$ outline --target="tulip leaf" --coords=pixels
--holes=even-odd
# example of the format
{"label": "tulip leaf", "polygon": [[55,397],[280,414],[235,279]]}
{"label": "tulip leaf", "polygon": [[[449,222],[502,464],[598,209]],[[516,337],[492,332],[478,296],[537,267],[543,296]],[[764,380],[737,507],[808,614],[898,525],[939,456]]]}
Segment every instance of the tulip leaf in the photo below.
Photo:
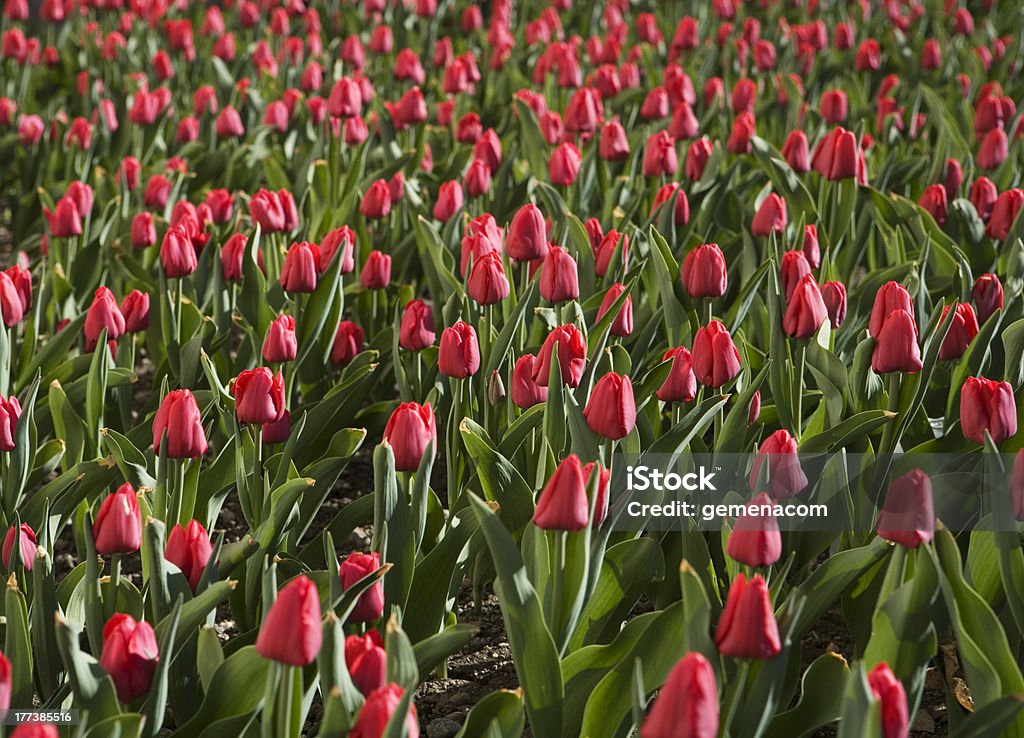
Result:
{"label": "tulip leaf", "polygon": [[[21,499],[36,452],[35,435],[35,411],[39,380],[38,375],[26,394],[21,414],[14,435],[15,448],[9,454],[6,482],[2,495],[5,511],[11,512],[20,506]],[[0,333],[4,332],[0,327]]]}
{"label": "tulip leaf", "polygon": [[119,715],[121,711],[113,683],[109,676],[102,668],[97,660],[90,655],[81,651],[79,646],[80,634],[58,612],[55,616],[55,628],[58,649],[67,672],[69,683],[77,705],[89,710],[90,720],[102,721],[106,718]]}
{"label": "tulip leaf", "polygon": [[419,681],[419,672],[418,662],[411,643],[407,635],[398,623],[393,615],[387,622],[385,638],[385,647],[387,654],[387,681],[399,684],[409,690],[414,690]]}
{"label": "tulip leaf", "polygon": [[875,699],[868,683],[863,664],[857,664],[852,670],[846,682],[846,687],[843,697],[838,733],[839,738],[882,738],[882,718],[880,702]]}
{"label": "tulip leaf", "polygon": [[95,723],[90,722],[90,727],[81,738],[135,738],[142,735],[144,720],[142,715],[132,713],[120,715],[108,718]]}
{"label": "tulip leaf", "polygon": [[851,416],[834,425],[822,432],[814,435],[806,436],[800,445],[800,452],[809,454],[833,452],[849,448],[886,424],[894,416],[890,412],[883,410],[868,410]]}
{"label": "tulip leaf", "polygon": [[1004,378],[1011,383],[1015,390],[1019,389],[1024,383],[1024,318],[1011,324],[1004,329],[1001,336],[1004,349]]}
{"label": "tulip leaf", "polygon": [[174,731],[175,738],[198,738],[208,726],[212,726],[217,721],[232,717],[249,715],[258,709],[264,698],[266,677],[270,662],[259,655],[253,646],[247,646],[240,649],[225,660],[215,673],[201,705],[187,722]]}
{"label": "tulip leaf", "polygon": [[[221,581],[210,584],[207,588],[183,605],[180,612],[180,618],[177,627],[181,635],[175,642],[175,654],[179,653],[191,641],[193,636],[206,621],[208,615],[218,606],[227,600],[236,583],[232,581]],[[160,620],[154,628],[158,642],[162,642],[166,637],[166,632],[174,626],[174,612]]]}
{"label": "tulip leaf", "polygon": [[160,733],[166,714],[171,666],[174,662],[173,655],[178,626],[180,622],[183,599],[179,597],[172,612],[168,617],[170,621],[158,643],[158,653],[165,655],[158,662],[154,672],[149,693],[143,708],[145,719],[145,735],[149,738],[156,738]]}
{"label": "tulip leaf", "polygon": [[33,702],[33,654],[28,611],[24,595],[19,589],[16,575],[12,574],[7,583],[4,605],[4,614],[6,619],[4,647],[4,654],[10,662],[10,704],[19,707],[31,706]]}
{"label": "tulip leaf", "polygon": [[424,681],[428,679],[431,672],[449,657],[470,643],[478,631],[477,626],[469,624],[454,624],[431,636],[416,643],[413,650],[418,670],[419,681]]}
{"label": "tulip leaf", "polygon": [[517,303],[510,313],[497,337],[491,345],[486,366],[481,373],[482,377],[488,378],[505,362],[516,335],[526,318],[527,313],[535,304],[537,281],[535,280],[530,282],[525,291],[517,297]]}
{"label": "tulip leaf", "polygon": [[564,695],[562,676],[554,641],[545,623],[539,599],[525,572],[519,551],[509,532],[496,515],[482,500],[469,492],[470,501],[490,550],[497,572],[496,588],[519,682],[524,691],[526,708],[533,734],[539,738],[560,738],[562,734],[562,706]]}
{"label": "tulip leaf", "polygon": [[156,487],[156,480],[149,474],[145,456],[127,437],[110,428],[102,428],[100,432],[104,445],[113,458],[125,480],[131,483],[135,488],[146,487],[152,489]]}
{"label": "tulip leaf", "polygon": [[949,734],[955,738],[986,738],[990,736],[1004,735],[1019,718],[1021,709],[1024,708],[1024,698],[1020,695],[1013,695],[1000,698],[972,712],[958,729]]}
{"label": "tulip leaf", "polygon": [[[20,392],[40,371],[47,370],[55,365],[68,354],[77,339],[81,336],[87,313],[84,311],[63,329],[46,340],[41,350],[21,369],[14,389]],[[48,381],[52,379],[48,375],[44,375]]]}
{"label": "tulip leaf", "polygon": [[[335,539],[342,540],[348,536],[357,526],[372,520],[374,499],[373,494],[367,494],[356,499],[344,506],[327,526],[325,530],[331,534]],[[300,550],[297,558],[304,564],[311,567],[319,560],[320,544],[318,540],[313,540]]]}
{"label": "tulip leaf", "polygon": [[[381,554],[381,560],[392,564],[393,568],[384,582],[384,591],[387,607],[398,607],[404,610],[413,578],[415,562],[415,544],[412,519],[407,494],[399,489],[395,468],[395,458],[391,447],[385,440],[374,449],[373,459],[375,487],[374,496],[374,537],[372,548]],[[386,530],[386,537],[381,534]]]}
{"label": "tulip leaf", "polygon": [[849,668],[844,658],[837,653],[827,652],[812,662],[803,675],[801,681],[802,686],[800,699],[792,708],[776,716],[769,725],[765,738],[796,738],[810,733],[839,718],[842,710],[842,699],[850,674]]}
{"label": "tulip leaf", "polygon": [[468,713],[462,728],[455,738],[476,738],[476,736],[492,735],[498,738],[518,738],[522,735],[525,725],[523,693],[521,689],[515,690],[499,690],[491,693],[478,702]]}
{"label": "tulip leaf", "polygon": [[496,501],[500,506],[499,513],[503,522],[514,533],[520,530],[532,517],[534,508],[533,491],[513,464],[496,450],[483,428],[469,418],[465,418],[460,425],[460,431],[467,450],[476,467],[477,473],[483,492],[488,500]]}

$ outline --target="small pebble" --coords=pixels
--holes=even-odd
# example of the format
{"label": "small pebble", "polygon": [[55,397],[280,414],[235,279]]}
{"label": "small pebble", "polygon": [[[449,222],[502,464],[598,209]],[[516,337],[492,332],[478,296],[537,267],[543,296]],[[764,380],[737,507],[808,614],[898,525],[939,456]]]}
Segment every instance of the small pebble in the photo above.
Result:
{"label": "small pebble", "polygon": [[427,738],[454,738],[462,728],[459,722],[446,718],[438,718],[431,721],[426,727],[426,734]]}

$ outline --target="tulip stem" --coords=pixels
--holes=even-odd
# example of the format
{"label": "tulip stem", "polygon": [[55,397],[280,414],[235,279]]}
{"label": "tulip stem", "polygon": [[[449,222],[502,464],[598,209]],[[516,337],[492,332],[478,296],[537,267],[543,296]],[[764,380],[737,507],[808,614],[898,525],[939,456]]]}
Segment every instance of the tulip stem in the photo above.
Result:
{"label": "tulip stem", "polygon": [[108,611],[111,615],[117,612],[117,597],[121,575],[121,562],[122,554],[117,553],[111,556],[111,574],[109,582],[110,589],[109,592],[109,598]]}
{"label": "tulip stem", "polygon": [[552,590],[550,624],[550,630],[557,644],[560,640],[563,600],[564,576],[567,532],[563,531],[552,531],[551,549],[552,565]]}
{"label": "tulip stem", "polygon": [[175,292],[174,311],[174,336],[179,350],[181,346],[182,309],[183,289],[183,278],[179,277],[176,281]]}
{"label": "tulip stem", "polygon": [[706,326],[710,324],[713,319],[713,309],[712,298],[706,298],[704,302],[705,310],[705,316],[704,325]]}
{"label": "tulip stem", "polygon": [[261,426],[257,424],[251,424],[250,429],[254,446],[254,468],[251,495],[252,506],[254,513],[254,519],[260,524],[263,520],[262,516],[264,497],[263,480],[264,482],[263,457]]}
{"label": "tulip stem", "polygon": [[798,359],[797,370],[798,372],[797,393],[795,400],[794,435],[799,441],[802,433],[804,377],[806,361],[806,356],[807,346],[806,341],[798,339],[799,346],[798,351]]}
{"label": "tulip stem", "polygon": [[726,710],[725,719],[721,729],[721,735],[730,735],[730,728],[737,709],[742,700],[745,690],[750,665],[748,659],[741,659],[735,678],[736,687]]}

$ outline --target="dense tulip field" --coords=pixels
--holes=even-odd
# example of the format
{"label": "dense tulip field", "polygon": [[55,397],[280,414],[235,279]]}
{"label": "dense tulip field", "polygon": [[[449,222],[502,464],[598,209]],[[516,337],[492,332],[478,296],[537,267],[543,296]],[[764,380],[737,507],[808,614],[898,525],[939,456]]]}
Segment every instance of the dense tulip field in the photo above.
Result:
{"label": "dense tulip field", "polygon": [[[220,0],[3,0],[0,37],[0,530],[6,590],[0,600],[0,734],[16,738],[446,738],[712,738],[1024,736],[1024,433],[1016,421],[1024,398],[1024,76],[1024,10],[1012,0],[491,0]],[[479,644],[478,626],[490,607],[503,625],[490,646],[510,653],[509,677],[447,715],[424,711],[424,694],[460,690],[448,667]],[[674,489],[635,484],[640,470],[678,471]]]}

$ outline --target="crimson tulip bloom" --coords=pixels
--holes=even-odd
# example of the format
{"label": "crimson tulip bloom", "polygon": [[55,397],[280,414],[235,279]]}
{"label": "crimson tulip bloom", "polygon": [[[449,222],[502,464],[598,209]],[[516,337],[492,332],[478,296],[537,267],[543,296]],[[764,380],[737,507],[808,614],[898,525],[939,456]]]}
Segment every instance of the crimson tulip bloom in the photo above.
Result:
{"label": "crimson tulip bloom", "polygon": [[987,223],[990,219],[992,213],[999,196],[998,190],[993,182],[986,177],[979,177],[972,184],[969,194],[969,200],[974,206],[980,218]]}
{"label": "crimson tulip bloom", "polygon": [[794,171],[802,174],[811,170],[811,160],[808,141],[805,133],[800,130],[794,130],[789,134],[781,151],[782,156]]}
{"label": "crimson tulip bloom", "polygon": [[910,725],[908,705],[905,691],[902,683],[898,680],[885,662],[881,662],[867,674],[868,683],[874,697],[880,704],[881,710],[881,732],[882,738],[906,738],[909,734]]}
{"label": "crimson tulip bloom", "polygon": [[125,333],[136,333],[146,330],[149,325],[150,296],[138,290],[132,290],[121,303],[120,310],[125,320]]}
{"label": "crimson tulip bloom", "polygon": [[[349,734],[350,738],[380,738],[384,733],[393,713],[397,710],[406,690],[397,684],[390,683],[371,692],[361,709],[352,730]],[[405,722],[405,733],[408,738],[420,738],[419,727],[415,705],[410,702],[409,712]]]}
{"label": "crimson tulip bloom", "polygon": [[660,187],[656,194],[651,210],[652,217],[662,205],[668,207],[670,202],[674,202],[673,213],[673,218],[676,225],[684,225],[690,222],[690,210],[688,198],[678,183],[670,182]]}
{"label": "crimson tulip bloom", "polygon": [[580,383],[586,362],[587,348],[586,341],[583,335],[575,325],[571,324],[555,327],[543,343],[534,366],[533,380],[539,385],[546,388],[549,380],[552,359],[557,346],[557,357],[562,383],[570,387],[577,387]]}
{"label": "crimson tulip bloom", "polygon": [[222,247],[220,256],[221,260],[222,274],[227,282],[238,282],[242,280],[243,272],[243,261],[247,245],[247,239],[244,234],[236,233],[227,240]]}
{"label": "crimson tulip bloom", "polygon": [[628,139],[624,128],[617,119],[604,124],[601,129],[599,141],[599,155],[601,159],[608,161],[622,161],[629,157],[630,149]]}
{"label": "crimson tulip bloom", "polygon": [[344,650],[346,665],[354,683],[363,694],[367,695],[386,684],[387,666],[387,656],[380,633],[376,630],[370,630],[364,635],[351,635],[346,637]]}
{"label": "crimson tulip bloom", "polygon": [[[753,462],[749,478],[751,489],[755,492],[768,491],[774,499],[785,499],[797,496],[808,486],[808,480],[801,467],[797,442],[785,429],[775,432],[763,441]],[[762,480],[764,465],[767,460],[767,476]]]}
{"label": "crimson tulip bloom", "polygon": [[547,387],[539,385],[534,378],[534,372],[537,359],[533,354],[525,354],[518,359],[514,367],[512,376],[511,399],[516,406],[523,410],[546,401],[548,392]]}
{"label": "crimson tulip bloom", "polygon": [[155,244],[157,238],[156,231],[152,214],[146,210],[135,215],[132,220],[131,227],[131,241],[133,248],[146,248]]}
{"label": "crimson tulip bloom", "polygon": [[756,134],[756,121],[752,112],[748,111],[744,111],[737,115],[726,143],[726,148],[730,153],[741,154],[750,153],[752,147],[750,139]]}
{"label": "crimson tulip bloom", "polygon": [[715,641],[719,651],[724,655],[736,658],[769,659],[781,652],[781,644],[768,588],[762,576],[756,575],[748,580],[743,573],[737,575],[730,586],[726,603],[715,633]]}
{"label": "crimson tulip bloom", "polygon": [[695,336],[692,349],[692,363],[695,376],[703,385],[717,389],[735,377],[740,371],[741,367],[739,353],[728,331],[720,321],[712,320],[708,325],[700,328]]}
{"label": "crimson tulip bloom", "polygon": [[848,113],[848,99],[846,93],[838,89],[826,90],[822,95],[819,106],[820,112],[827,123],[834,125],[839,124],[844,122]]}
{"label": "crimson tulip bloom", "polygon": [[81,217],[75,202],[65,196],[58,200],[52,212],[44,208],[43,212],[53,236],[57,238],[67,238],[79,236],[83,231]]}
{"label": "crimson tulip bloom", "polygon": [[171,226],[165,234],[161,244],[160,257],[167,278],[179,278],[192,274],[197,267],[197,258],[195,248],[184,223]]}
{"label": "crimson tulip bloom", "polygon": [[165,550],[165,559],[179,568],[188,581],[191,588],[195,593],[212,553],[212,546],[209,535],[199,521],[192,520],[184,527],[177,523],[168,534]]}
{"label": "crimson tulip bloom", "polygon": [[678,104],[673,111],[672,115],[667,131],[675,140],[684,140],[696,137],[700,131],[699,122],[690,104],[684,101]]}
{"label": "crimson tulip bloom", "polygon": [[913,303],[908,291],[899,283],[891,281],[883,285],[876,294],[869,322],[869,334],[877,339],[885,320],[893,311],[901,310],[913,317],[914,313]]}
{"label": "crimson tulip bloom", "polygon": [[344,320],[339,322],[330,354],[330,361],[337,366],[346,366],[363,350],[364,332],[362,328],[351,321]]}
{"label": "crimson tulip bloom", "polygon": [[123,554],[136,552],[141,547],[141,516],[135,489],[127,482],[115,492],[104,499],[93,523],[93,533],[97,552],[101,554]]}
{"label": "crimson tulip bloom", "polygon": [[0,311],[5,326],[12,327],[18,324],[23,319],[26,308],[25,302],[14,280],[9,273],[0,271]]}
{"label": "crimson tulip bloom", "polygon": [[767,567],[778,561],[782,552],[782,540],[778,524],[773,511],[773,501],[767,493],[761,492],[751,501],[742,515],[738,517],[727,542],[726,552],[732,559],[752,567]]}
{"label": "crimson tulip bloom", "polygon": [[221,111],[216,119],[215,126],[215,130],[218,137],[223,138],[242,138],[245,134],[245,130],[238,111],[232,106],[228,105]]}
{"label": "crimson tulip bloom", "polygon": [[578,148],[570,142],[563,142],[554,151],[549,160],[549,176],[553,185],[567,186],[571,185],[578,175],[582,162],[582,156]]}
{"label": "crimson tulip bloom", "polygon": [[837,329],[842,325],[845,320],[847,308],[847,294],[845,286],[841,282],[835,281],[831,281],[824,283],[821,287],[821,294],[832,328]]}
{"label": "crimson tulip bloom", "polygon": [[327,271],[337,252],[341,250],[341,274],[351,273],[354,269],[354,259],[355,233],[347,226],[342,226],[329,232],[322,240],[319,246],[319,252],[318,271],[322,274]]}
{"label": "crimson tulip bloom", "polygon": [[789,301],[783,317],[783,327],[787,335],[793,338],[800,339],[809,338],[815,334],[828,317],[828,312],[818,285],[812,274],[806,274],[801,279],[794,290]]}
{"label": "crimson tulip bloom", "polygon": [[125,319],[111,291],[105,287],[100,287],[95,291],[93,301],[87,313],[84,329],[86,351],[94,351],[101,333],[106,328],[108,341],[116,341],[125,331]]}
{"label": "crimson tulip bloom", "polygon": [[976,279],[972,289],[972,297],[978,312],[978,322],[983,325],[995,311],[1003,309],[1004,295],[1002,285],[998,277],[994,274],[982,274]]}
{"label": "crimson tulip bloom", "polygon": [[719,726],[719,711],[717,687],[713,667],[703,655],[697,652],[689,652],[673,668],[639,731],[640,738],[716,738]]}
{"label": "crimson tulip bloom", "polygon": [[194,396],[188,389],[177,389],[168,393],[163,400],[155,416],[153,424],[153,449],[155,454],[159,454],[162,440],[167,437],[167,458],[198,458],[206,453],[208,449],[207,440],[202,425],[200,412]]}
{"label": "crimson tulip bloom", "polygon": [[[973,307],[966,303],[958,303],[955,307],[953,320],[945,337],[940,347],[938,359],[945,361],[960,359],[979,330],[978,322]],[[940,325],[944,320],[953,306],[948,304],[943,310]]]}
{"label": "crimson tulip bloom", "polygon": [[390,417],[383,433],[383,439],[389,443],[393,450],[395,458],[396,471],[416,471],[428,444],[436,441],[437,436],[434,416],[430,403],[422,405],[413,402],[399,404]]}
{"label": "crimson tulip bloom", "polygon": [[548,247],[544,217],[539,208],[533,203],[528,203],[517,210],[509,225],[506,240],[506,248],[510,257],[520,261],[528,261],[542,257],[547,253]]}
{"label": "crimson tulip bloom", "polygon": [[391,209],[391,202],[390,189],[386,180],[380,179],[373,183],[364,195],[360,205],[360,214],[369,219],[380,219],[388,216]]}
{"label": "crimson tulip bloom", "polygon": [[828,180],[839,180],[857,177],[858,171],[858,151],[856,137],[852,132],[841,127],[837,127],[823,138],[816,147],[812,159],[812,168]]}
{"label": "crimson tulip bloom", "polygon": [[608,372],[595,384],[583,413],[591,430],[607,439],[618,440],[629,434],[635,426],[636,418],[636,410],[632,385],[628,376]]}
{"label": "crimson tulip bloom", "polygon": [[318,245],[304,241],[292,244],[287,253],[281,270],[280,283],[286,293],[310,293],[316,290],[318,276],[318,264],[320,257]]}
{"label": "crimson tulip bloom", "polygon": [[256,651],[265,658],[291,666],[306,666],[314,661],[322,646],[322,632],[320,599],[316,584],[304,575],[299,575],[286,584],[278,593],[276,599],[265,616],[255,644]]}
{"label": "crimson tulip bloom", "polygon": [[432,310],[421,300],[415,299],[406,304],[399,330],[399,345],[404,349],[410,351],[419,351],[433,344],[436,336],[433,314]]}
{"label": "crimson tulip bloom", "polygon": [[153,628],[145,621],[135,621],[130,615],[118,613],[109,619],[103,629],[103,645],[99,664],[110,676],[115,686],[119,701],[128,703],[145,694],[149,691],[159,658],[158,646]]}
{"label": "crimson tulip bloom", "polygon": [[686,177],[692,181],[696,182],[702,178],[707,164],[713,151],[713,144],[708,138],[701,138],[694,141],[690,144],[684,169]]}
{"label": "crimson tulip bloom", "polygon": [[[626,299],[612,323],[610,333],[615,336],[622,337],[629,336],[632,332],[633,328],[632,305],[631,296],[627,295]],[[599,308],[597,315],[598,322],[609,311],[625,290],[625,285],[618,283],[612,285],[606,293]]]}
{"label": "crimson tulip bloom", "polygon": [[562,461],[549,479],[540,495],[533,517],[534,524],[543,529],[575,532],[585,529],[589,520],[589,507],[582,465],[577,455],[571,454]]}
{"label": "crimson tulip bloom", "polygon": [[604,278],[612,265],[612,261],[618,252],[623,270],[628,269],[628,257],[629,237],[615,229],[610,229],[602,238],[595,251],[595,272],[598,277]]}
{"label": "crimson tulip bloom", "polygon": [[235,380],[232,391],[235,399],[237,418],[240,424],[261,424],[278,420],[285,407],[284,384],[283,376],[279,371],[275,376],[267,367],[260,367],[241,372]]}
{"label": "crimson tulip bloom", "polygon": [[893,372],[916,373],[923,368],[918,341],[917,327],[912,315],[904,310],[898,309],[889,313],[878,334],[872,356],[872,369],[879,374]]}
{"label": "crimson tulip bloom", "polygon": [[1000,443],[1016,434],[1017,430],[1016,404],[1012,387],[1009,382],[1002,382],[975,377],[968,377],[961,391],[960,406],[961,429],[965,438],[979,444],[984,444],[986,430],[996,444]]}
{"label": "crimson tulip bloom", "polygon": [[469,168],[465,176],[465,189],[469,196],[474,198],[486,194],[490,189],[491,175],[491,171],[486,162],[479,159],[474,159],[471,163]]}
{"label": "crimson tulip bloom", "polygon": [[447,376],[459,379],[464,379],[476,373],[480,367],[480,358],[478,344],[475,329],[462,320],[442,332],[438,356],[438,368],[441,373]]}
{"label": "crimson tulip bloom", "polygon": [[279,363],[292,361],[296,358],[298,346],[295,328],[295,321],[292,316],[284,314],[274,319],[269,326],[262,349],[262,358],[269,363]]}
{"label": "crimson tulip bloom", "polygon": [[697,381],[693,371],[690,351],[683,346],[668,349],[664,354],[663,361],[672,361],[671,368],[665,380],[656,392],[658,399],[664,402],[691,402],[695,399],[697,390]]}
{"label": "crimson tulip bloom", "polygon": [[728,286],[727,267],[723,253],[717,244],[712,243],[699,246],[688,253],[684,259],[681,271],[683,285],[691,298],[716,298],[724,295]]}
{"label": "crimson tulip bloom", "polygon": [[990,239],[1003,240],[1007,238],[1020,210],[1024,205],[1024,189],[1014,188],[1001,193],[996,200],[993,206],[986,230],[986,234]]}
{"label": "crimson tulip bloom", "polygon": [[438,192],[438,196],[433,209],[433,217],[442,222],[446,222],[457,212],[462,208],[464,200],[462,185],[456,180],[450,180],[442,184]]}
{"label": "crimson tulip bloom", "polygon": [[264,444],[271,444],[284,443],[290,437],[291,427],[291,416],[287,408],[277,420],[262,424],[261,429],[261,439]]}
{"label": "crimson tulip bloom", "polygon": [[565,112],[565,121],[566,129],[574,133],[586,133],[596,131],[603,114],[603,107],[600,94],[597,90],[589,87],[582,87],[575,92],[571,98]]}
{"label": "crimson tulip bloom", "polygon": [[881,538],[908,548],[914,548],[931,540],[934,534],[934,507],[931,481],[928,475],[920,469],[915,469],[893,480],[890,484],[883,507],[879,513],[876,527],[877,533]]}
{"label": "crimson tulip bloom", "polygon": [[19,527],[11,526],[4,538],[2,546],[2,559],[5,570],[11,571],[12,557],[15,547],[18,547],[19,557],[21,564],[26,571],[32,571],[37,547],[37,541],[35,533],[27,523],[21,523]]}
{"label": "crimson tulip bloom", "polygon": [[543,261],[540,280],[540,294],[546,300],[552,303],[557,303],[569,300],[576,300],[579,296],[579,287],[577,267],[577,263],[569,252],[557,246],[553,246],[549,250]]}
{"label": "crimson tulip bloom", "polygon": [[675,144],[670,134],[666,131],[661,131],[650,136],[647,141],[644,154],[643,167],[643,175],[653,177],[674,175],[678,166]]}
{"label": "crimson tulip bloom", "polygon": [[231,218],[233,213],[234,195],[226,189],[220,188],[210,189],[206,196],[205,202],[210,212],[213,223],[222,224],[228,222]]}
{"label": "crimson tulip bloom", "polygon": [[[365,554],[356,552],[350,554],[340,563],[340,574],[343,589],[347,590],[365,577],[379,569],[381,565],[380,554],[376,552]],[[378,580],[365,592],[359,598],[348,619],[349,623],[371,622],[380,618],[383,613],[384,599],[382,582]]]}
{"label": "crimson tulip bloom", "polygon": [[143,195],[143,202],[145,206],[159,210],[164,208],[169,197],[172,186],[171,181],[163,175],[159,174],[155,174],[148,180],[146,188]]}
{"label": "crimson tulip bloom", "polygon": [[751,228],[753,235],[758,236],[767,236],[772,233],[781,234],[785,229],[788,221],[785,199],[774,193],[770,193],[762,203],[754,217]]}
{"label": "crimson tulip bloom", "polygon": [[945,186],[941,184],[934,184],[927,187],[918,202],[923,209],[932,215],[938,225],[943,226],[946,221],[948,213],[947,195],[947,191]]}
{"label": "crimson tulip bloom", "polygon": [[367,290],[384,289],[389,286],[391,277],[391,256],[380,251],[375,250],[370,252],[360,274],[361,285]]}
{"label": "crimson tulip bloom", "polygon": [[360,115],[363,102],[360,85],[350,77],[341,77],[333,86],[327,100],[328,111],[332,116],[342,118],[350,118]]}
{"label": "crimson tulip bloom", "polygon": [[504,271],[504,267],[500,255],[495,252],[487,252],[473,262],[468,282],[467,291],[470,297],[481,305],[489,305],[497,303],[505,299],[510,294],[510,285]]}
{"label": "crimson tulip bloom", "polygon": [[1006,132],[1000,128],[992,128],[985,136],[981,143],[975,160],[979,168],[986,170],[995,170],[1006,161],[1009,155],[1009,142]]}
{"label": "crimson tulip bloom", "polygon": [[782,257],[780,273],[784,296],[788,302],[797,286],[803,278],[811,273],[811,265],[802,251],[791,250],[783,253]]}

